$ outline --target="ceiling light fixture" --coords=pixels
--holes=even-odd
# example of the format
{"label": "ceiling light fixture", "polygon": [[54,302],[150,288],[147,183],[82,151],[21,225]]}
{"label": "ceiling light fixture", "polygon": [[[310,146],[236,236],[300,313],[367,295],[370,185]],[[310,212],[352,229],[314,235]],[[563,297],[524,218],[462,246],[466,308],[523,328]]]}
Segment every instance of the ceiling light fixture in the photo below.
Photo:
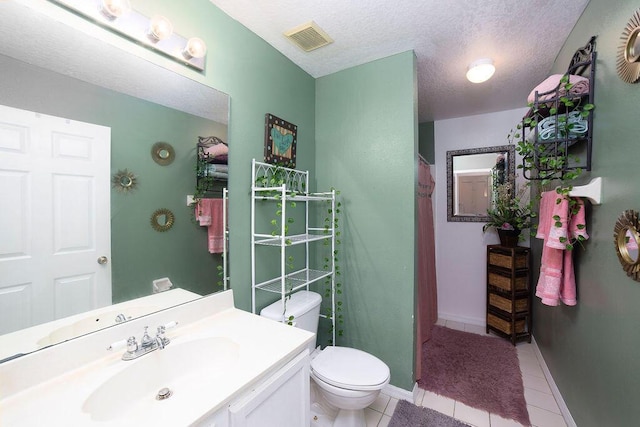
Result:
{"label": "ceiling light fixture", "polygon": [[481,83],[486,81],[492,77],[495,71],[495,67],[492,59],[488,58],[484,58],[475,61],[470,64],[467,71],[466,76],[469,81],[473,83]]}
{"label": "ceiling light fixture", "polygon": [[161,15],[150,18],[130,7],[130,0],[47,0],[52,3],[79,15],[97,25],[135,43],[175,61],[200,71],[204,71],[206,61],[205,57],[207,48],[203,40],[197,38],[189,39],[173,32],[173,26],[168,18]]}

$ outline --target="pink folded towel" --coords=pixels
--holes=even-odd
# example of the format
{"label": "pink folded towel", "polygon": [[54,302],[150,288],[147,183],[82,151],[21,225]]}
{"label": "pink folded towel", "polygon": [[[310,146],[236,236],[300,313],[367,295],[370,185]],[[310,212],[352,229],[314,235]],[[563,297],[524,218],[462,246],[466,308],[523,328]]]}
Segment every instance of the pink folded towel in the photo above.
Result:
{"label": "pink folded towel", "polygon": [[208,226],[208,249],[210,253],[222,253],[224,246],[223,208],[223,199],[200,199],[196,206],[196,219],[201,226]]}
{"label": "pink folded towel", "polygon": [[572,251],[566,250],[567,243],[581,235],[585,240],[589,237],[584,226],[585,222],[584,202],[580,199],[576,199],[578,206],[577,212],[572,215],[568,198],[551,191],[542,193],[537,238],[544,239],[540,274],[536,290],[536,294],[541,300],[544,305],[557,306],[561,300],[565,305],[576,305],[576,287],[573,263]]}
{"label": "pink folded towel", "polygon": [[568,75],[568,82],[572,84],[572,86],[568,91],[565,89],[565,85],[560,83],[563,75],[559,74],[555,74],[550,76],[533,89],[530,93],[527,100],[529,104],[535,102],[535,93],[538,92],[539,96],[538,101],[544,101],[556,97],[556,92],[554,92],[544,95],[547,92],[557,90],[557,96],[577,96],[588,93],[590,88],[589,79],[576,75]]}

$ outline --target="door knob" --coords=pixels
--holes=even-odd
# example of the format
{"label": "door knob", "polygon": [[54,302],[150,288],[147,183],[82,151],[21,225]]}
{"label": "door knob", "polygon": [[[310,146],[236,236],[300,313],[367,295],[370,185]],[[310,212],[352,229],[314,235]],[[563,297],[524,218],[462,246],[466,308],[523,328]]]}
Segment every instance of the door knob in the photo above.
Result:
{"label": "door knob", "polygon": [[108,263],[108,258],[105,256],[100,256],[97,260],[98,264],[103,265]]}

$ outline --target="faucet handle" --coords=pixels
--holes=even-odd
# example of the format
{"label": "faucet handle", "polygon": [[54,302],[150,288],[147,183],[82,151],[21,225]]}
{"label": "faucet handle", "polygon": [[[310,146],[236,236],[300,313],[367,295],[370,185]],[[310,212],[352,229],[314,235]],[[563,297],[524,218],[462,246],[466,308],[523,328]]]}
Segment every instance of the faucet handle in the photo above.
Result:
{"label": "faucet handle", "polygon": [[126,346],[127,344],[127,340],[121,340],[113,343],[108,347],[107,348],[108,351],[112,351],[117,350]]}
{"label": "faucet handle", "polygon": [[133,353],[138,350],[138,344],[136,340],[135,336],[132,336],[128,338],[126,342],[127,346],[127,352],[129,353]]}
{"label": "faucet handle", "polygon": [[176,321],[171,321],[161,326],[164,327],[162,328],[168,329],[172,328],[178,325],[178,322]]}

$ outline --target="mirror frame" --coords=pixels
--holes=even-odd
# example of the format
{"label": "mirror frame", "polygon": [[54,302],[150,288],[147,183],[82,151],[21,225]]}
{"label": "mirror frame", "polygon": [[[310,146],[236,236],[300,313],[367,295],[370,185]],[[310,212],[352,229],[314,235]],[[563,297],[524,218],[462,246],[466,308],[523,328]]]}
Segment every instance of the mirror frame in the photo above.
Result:
{"label": "mirror frame", "polygon": [[447,173],[447,222],[487,222],[489,219],[488,215],[455,215],[453,203],[453,158],[456,156],[493,153],[499,153],[508,152],[508,157],[507,168],[509,180],[514,186],[515,182],[515,149],[514,145],[504,145],[500,146],[483,147],[468,149],[446,151]]}
{"label": "mirror frame", "polygon": [[[153,229],[159,232],[165,232],[171,229],[175,222],[175,216],[171,210],[165,208],[161,208],[154,211],[150,219],[150,222]],[[159,219],[164,216],[166,218],[166,222],[164,224],[160,223]]]}
{"label": "mirror frame", "polygon": [[[175,158],[175,153],[174,149],[170,143],[164,142],[156,142],[151,149],[151,156],[154,161],[158,164],[162,166],[166,166],[171,164]],[[164,152],[167,155],[163,155]]]}
{"label": "mirror frame", "polygon": [[619,217],[614,227],[614,242],[616,253],[623,268],[627,275],[636,281],[640,281],[640,256],[634,260],[631,256],[626,246],[626,235],[628,230],[638,243],[640,240],[640,224],[638,211],[632,210],[625,210]]}

